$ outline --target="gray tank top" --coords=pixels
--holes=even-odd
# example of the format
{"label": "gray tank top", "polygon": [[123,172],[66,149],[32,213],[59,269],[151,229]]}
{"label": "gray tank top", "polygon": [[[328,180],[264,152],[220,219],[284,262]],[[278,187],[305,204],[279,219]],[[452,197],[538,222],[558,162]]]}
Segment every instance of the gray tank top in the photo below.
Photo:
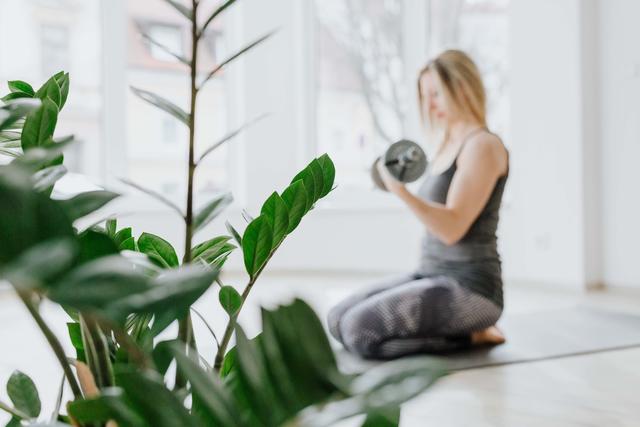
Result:
{"label": "gray tank top", "polygon": [[[497,248],[497,238],[496,233],[502,196],[509,172],[507,167],[507,173],[498,179],[487,203],[464,237],[453,245],[445,245],[435,236],[427,231],[421,241],[421,257],[418,273],[423,276],[447,275],[457,279],[460,284],[492,301],[503,309],[503,296],[501,266],[501,260]],[[440,174],[434,175],[429,174],[431,167],[427,169],[426,176],[418,191],[418,196],[424,200],[446,204],[447,194],[453,177],[456,171],[457,155],[451,166],[445,171]],[[463,148],[464,142],[459,151]]]}

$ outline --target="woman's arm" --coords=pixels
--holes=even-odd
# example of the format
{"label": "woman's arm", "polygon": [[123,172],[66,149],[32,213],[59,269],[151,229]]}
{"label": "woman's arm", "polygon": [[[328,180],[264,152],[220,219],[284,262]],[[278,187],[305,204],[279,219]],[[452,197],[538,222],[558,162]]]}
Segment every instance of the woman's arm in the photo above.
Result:
{"label": "woman's arm", "polygon": [[472,139],[464,146],[457,160],[457,169],[452,181],[448,192],[446,204],[425,201],[409,192],[403,184],[396,180],[383,168],[381,172],[386,186],[403,200],[430,232],[436,236],[444,243],[448,245],[454,244],[464,236],[486,204],[492,192],[497,180],[506,170],[506,159],[504,151],[498,139],[491,135],[483,135]]}

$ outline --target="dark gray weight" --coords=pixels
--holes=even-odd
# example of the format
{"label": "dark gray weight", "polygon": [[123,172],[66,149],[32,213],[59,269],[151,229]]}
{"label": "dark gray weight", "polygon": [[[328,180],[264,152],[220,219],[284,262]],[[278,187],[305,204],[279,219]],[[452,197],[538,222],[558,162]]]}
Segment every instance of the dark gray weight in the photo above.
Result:
{"label": "dark gray weight", "polygon": [[424,151],[417,143],[404,139],[393,143],[387,150],[384,155],[375,160],[371,169],[372,178],[376,186],[381,189],[387,191],[387,190],[377,170],[377,163],[384,158],[384,163],[391,175],[401,182],[408,183],[418,180],[424,173],[426,169],[428,161]]}

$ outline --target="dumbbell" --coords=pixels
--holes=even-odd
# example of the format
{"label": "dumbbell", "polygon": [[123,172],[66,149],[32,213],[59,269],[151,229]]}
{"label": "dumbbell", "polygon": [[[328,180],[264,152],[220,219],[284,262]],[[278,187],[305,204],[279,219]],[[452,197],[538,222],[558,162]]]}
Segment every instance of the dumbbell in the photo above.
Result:
{"label": "dumbbell", "polygon": [[424,173],[428,163],[426,155],[423,149],[416,143],[410,140],[402,139],[392,144],[383,155],[377,158],[372,165],[371,172],[372,179],[377,187],[384,191],[388,191],[381,178],[377,168],[378,162],[383,161],[385,166],[392,176],[404,183],[410,183],[419,179]]}

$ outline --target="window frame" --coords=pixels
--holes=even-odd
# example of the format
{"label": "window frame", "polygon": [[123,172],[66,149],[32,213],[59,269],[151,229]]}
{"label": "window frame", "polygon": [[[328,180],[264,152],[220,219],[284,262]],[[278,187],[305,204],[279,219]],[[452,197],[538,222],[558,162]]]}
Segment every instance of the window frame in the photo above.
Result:
{"label": "window frame", "polygon": [[[317,65],[316,50],[317,34],[315,8],[312,1],[303,2],[302,11],[303,15],[302,19],[306,24],[302,33],[297,34],[298,38],[306,45],[300,54],[304,67],[309,73],[304,99],[306,99],[307,132],[303,140],[310,141],[302,151],[307,159],[319,155],[318,137],[317,132],[318,127],[317,108]],[[427,56],[427,48],[426,37],[428,33],[429,17],[428,2],[420,2],[420,4],[403,7],[402,25],[404,75],[411,94],[413,83]],[[333,211],[402,211],[406,209],[403,203],[398,199],[376,189],[372,182],[371,187],[345,190],[319,202],[318,208]],[[423,138],[418,111],[417,99],[407,110],[407,116],[405,126],[405,138],[422,142]],[[409,184],[410,188],[418,183]]]}
{"label": "window frame", "polygon": [[[127,200],[127,210],[154,217],[160,217],[166,214],[167,207],[155,201],[149,204],[149,197],[122,184],[119,179],[127,176],[129,159],[128,154],[128,133],[126,108],[128,92],[128,50],[127,45],[128,23],[127,0],[100,0],[102,15],[101,30],[103,35],[109,33],[111,37],[102,37],[103,60],[102,91],[103,99],[102,122],[102,146],[90,155],[100,156],[100,170],[93,174],[105,187],[120,190],[131,195]],[[245,193],[243,181],[238,179],[237,165],[239,152],[230,148],[225,163],[229,172],[229,189],[234,195],[236,200],[242,200]],[[226,121],[227,129],[233,129],[238,126],[237,107],[229,96],[226,106],[228,110]],[[239,80],[223,78],[226,89],[234,93],[239,89]],[[223,44],[233,43],[239,35],[236,31],[230,31],[222,39]],[[146,25],[171,25],[166,23],[151,20],[143,22]],[[159,150],[174,148],[160,145]],[[163,61],[152,56],[150,51],[146,52],[155,60]],[[231,27],[238,23],[235,17]],[[141,186],[145,186],[145,182],[137,182]],[[182,35],[183,48],[186,41]]]}

